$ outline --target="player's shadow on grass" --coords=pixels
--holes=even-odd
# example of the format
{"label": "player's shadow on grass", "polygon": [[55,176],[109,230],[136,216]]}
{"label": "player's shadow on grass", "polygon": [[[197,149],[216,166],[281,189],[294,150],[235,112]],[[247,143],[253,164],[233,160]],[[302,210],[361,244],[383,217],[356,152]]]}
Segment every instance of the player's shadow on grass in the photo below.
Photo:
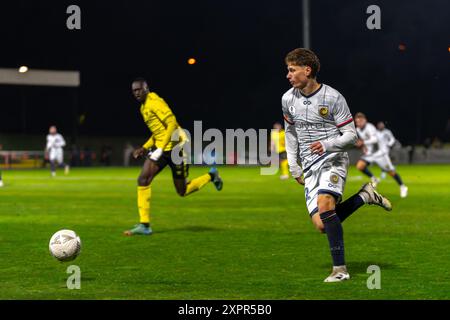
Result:
{"label": "player's shadow on grass", "polygon": [[93,277],[83,277],[82,275],[81,280],[81,282],[85,281],[86,282],[93,281],[97,279]]}
{"label": "player's shadow on grass", "polygon": [[[346,263],[347,267],[350,273],[359,274],[367,274],[367,270],[369,266],[374,265],[379,267],[381,271],[386,270],[400,269],[398,268],[400,267],[396,265],[391,263],[386,262],[364,261],[349,261],[347,262]],[[322,267],[329,268],[329,264],[323,264]]]}
{"label": "player's shadow on grass", "polygon": [[[82,282],[80,283],[85,282],[95,281],[97,279],[94,277],[88,277],[82,276],[80,280]],[[61,281],[66,282],[67,280],[67,278],[62,278]]]}
{"label": "player's shadow on grass", "polygon": [[200,226],[186,226],[184,227],[170,229],[166,229],[154,231],[154,233],[158,233],[175,232],[183,231],[194,232],[208,232],[219,231],[224,230],[219,228],[214,227]]}

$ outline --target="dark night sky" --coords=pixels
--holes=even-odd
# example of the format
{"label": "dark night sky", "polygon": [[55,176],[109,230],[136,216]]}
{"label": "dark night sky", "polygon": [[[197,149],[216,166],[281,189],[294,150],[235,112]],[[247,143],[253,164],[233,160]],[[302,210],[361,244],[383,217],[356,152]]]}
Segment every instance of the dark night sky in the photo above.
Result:
{"label": "dark night sky", "polygon": [[[86,114],[86,122],[75,125],[79,135],[149,135],[140,117],[137,104],[130,95],[130,81],[137,76],[147,77],[151,87],[169,103],[183,127],[190,129],[194,120],[203,120],[204,127],[231,128],[270,128],[272,123],[281,118],[280,99],[289,86],[285,78],[286,70],[283,59],[286,53],[302,44],[301,1],[235,1],[128,1],[124,2],[100,1],[28,1],[3,4],[0,13],[1,40],[0,67],[17,67],[21,65],[37,68],[80,70],[82,84],[78,91],[78,110],[73,110],[74,89],[33,87],[0,86],[1,106],[0,133],[45,133],[49,124],[56,123],[67,136],[75,131],[74,120],[82,114]],[[402,142],[416,142],[429,136],[442,135],[450,113],[450,18],[450,2],[444,0],[418,1],[347,1],[311,0],[312,49],[318,54],[322,65],[318,80],[337,88],[346,98],[352,112],[364,111],[372,121],[385,120]],[[66,7],[77,3],[82,9],[82,31],[66,30]],[[382,12],[382,30],[371,31],[366,28],[366,7],[371,4],[380,5]],[[189,66],[186,62],[191,55],[197,59],[197,65]],[[398,49],[400,42],[406,45],[405,52]]]}

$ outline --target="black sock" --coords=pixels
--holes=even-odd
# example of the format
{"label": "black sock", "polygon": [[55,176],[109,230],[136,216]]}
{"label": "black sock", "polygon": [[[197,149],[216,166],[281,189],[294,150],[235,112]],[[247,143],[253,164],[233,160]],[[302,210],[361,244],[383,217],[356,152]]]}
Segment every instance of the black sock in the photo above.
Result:
{"label": "black sock", "polygon": [[401,178],[398,174],[397,172],[393,177],[395,180],[399,185],[403,185],[402,179]]}
{"label": "black sock", "polygon": [[329,243],[332,258],[334,266],[338,266],[345,265],[344,250],[343,229],[339,218],[334,210],[330,210],[320,214],[320,217],[324,225],[325,231],[327,235]]}
{"label": "black sock", "polygon": [[336,213],[341,223],[360,207],[366,203],[364,201],[358,193],[357,193],[346,200],[336,205]]}
{"label": "black sock", "polygon": [[140,223],[143,225],[148,228],[150,224],[148,223]]}
{"label": "black sock", "polygon": [[211,180],[212,181],[213,181],[215,176],[213,173],[208,172],[209,176],[210,174]]}
{"label": "black sock", "polygon": [[373,175],[370,170],[366,167],[367,168],[363,168],[365,169],[361,171],[369,177],[372,178],[373,176]]}

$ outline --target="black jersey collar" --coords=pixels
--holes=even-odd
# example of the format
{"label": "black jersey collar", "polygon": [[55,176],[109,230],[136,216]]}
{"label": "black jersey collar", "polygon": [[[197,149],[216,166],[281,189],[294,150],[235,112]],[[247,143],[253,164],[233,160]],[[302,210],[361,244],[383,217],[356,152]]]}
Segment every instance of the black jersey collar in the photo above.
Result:
{"label": "black jersey collar", "polygon": [[321,83],[319,88],[315,91],[308,95],[304,95],[301,91],[302,90],[299,90],[300,94],[305,98],[310,98],[316,94],[322,89],[323,85],[322,83]]}

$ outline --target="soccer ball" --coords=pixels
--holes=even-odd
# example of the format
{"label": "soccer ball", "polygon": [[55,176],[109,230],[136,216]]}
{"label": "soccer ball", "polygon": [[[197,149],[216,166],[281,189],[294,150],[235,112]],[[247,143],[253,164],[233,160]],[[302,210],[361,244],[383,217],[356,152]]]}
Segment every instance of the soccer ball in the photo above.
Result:
{"label": "soccer ball", "polygon": [[49,248],[51,255],[60,261],[70,261],[75,259],[79,254],[81,250],[81,241],[78,235],[74,231],[65,229],[57,232],[51,237],[49,244]]}

